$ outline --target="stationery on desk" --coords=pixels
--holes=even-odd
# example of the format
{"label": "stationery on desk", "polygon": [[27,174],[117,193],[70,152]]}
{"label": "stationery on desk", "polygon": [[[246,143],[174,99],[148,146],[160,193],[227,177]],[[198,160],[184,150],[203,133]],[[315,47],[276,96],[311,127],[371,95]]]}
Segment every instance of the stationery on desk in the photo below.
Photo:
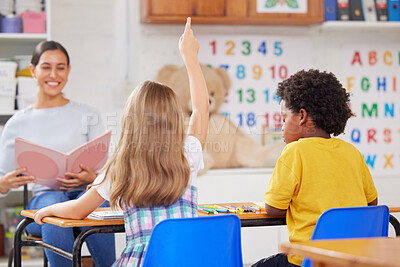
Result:
{"label": "stationery on desk", "polygon": [[60,185],[57,181],[57,177],[65,177],[65,172],[70,172],[77,173],[81,171],[80,164],[87,166],[95,172],[101,169],[107,160],[109,146],[111,134],[111,129],[103,134],[76,148],[68,153],[61,152],[39,145],[17,137],[15,140],[15,169],[26,167],[26,175],[31,175],[35,177],[36,183],[51,188],[59,191]]}
{"label": "stationery on desk", "polygon": [[208,214],[228,213],[232,213],[239,214],[246,212],[251,212],[258,213],[265,210],[264,206],[258,202],[253,202],[245,205],[244,203],[240,204],[223,204],[199,205],[198,207],[198,211]]}

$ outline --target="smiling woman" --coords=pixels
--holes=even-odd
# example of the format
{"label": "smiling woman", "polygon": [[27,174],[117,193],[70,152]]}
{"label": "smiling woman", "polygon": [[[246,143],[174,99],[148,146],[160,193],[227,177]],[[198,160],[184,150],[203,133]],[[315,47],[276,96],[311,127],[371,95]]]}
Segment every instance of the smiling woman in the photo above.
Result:
{"label": "smiling woman", "polygon": [[[67,99],[62,92],[68,80],[69,73],[71,68],[69,56],[65,48],[56,41],[43,41],[36,46],[31,59],[30,70],[39,88],[37,100],[34,104],[18,112],[8,120],[3,130],[0,149],[0,196],[6,194],[10,189],[19,187],[25,184],[35,182],[36,177],[26,174],[27,170],[23,168],[14,170],[14,154],[15,138],[19,137],[42,146],[55,150],[66,153],[102,134],[105,130],[98,110],[90,106]],[[89,168],[80,164],[80,171],[76,173],[68,172],[62,177],[57,178],[61,191],[56,191],[44,186],[36,184],[33,187],[33,197],[28,205],[27,209],[39,209],[57,203],[79,198],[84,192],[87,185],[93,182],[97,175]],[[74,236],[72,229],[31,224],[26,228],[30,235],[42,237],[43,241],[59,247],[67,251],[72,251]],[[87,244],[96,266],[110,266],[115,260],[114,235],[100,235],[87,239]],[[46,250],[46,254],[51,266],[71,266],[71,261]],[[110,206],[107,201],[101,206]],[[103,247],[105,243],[110,245]]]}

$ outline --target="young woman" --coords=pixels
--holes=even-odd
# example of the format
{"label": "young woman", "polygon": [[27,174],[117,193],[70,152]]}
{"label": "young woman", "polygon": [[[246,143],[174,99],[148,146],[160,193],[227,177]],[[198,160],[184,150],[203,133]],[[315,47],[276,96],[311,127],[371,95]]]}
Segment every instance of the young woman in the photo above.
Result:
{"label": "young woman", "polygon": [[[6,124],[2,133],[0,157],[0,193],[5,194],[12,188],[16,188],[35,181],[35,177],[24,175],[25,168],[14,170],[14,141],[17,136],[29,141],[63,152],[68,152],[103,133],[105,131],[99,112],[94,108],[65,98],[62,92],[67,82],[71,67],[68,53],[62,45],[53,41],[43,41],[36,46],[31,60],[30,69],[33,77],[37,82],[39,89],[38,98],[33,105],[16,113]],[[66,173],[66,178],[58,178],[62,191],[55,191],[47,187],[34,184],[33,189],[33,197],[28,205],[28,209],[39,209],[57,203],[79,198],[86,189],[86,185],[92,183],[97,176],[92,170],[82,164],[80,173]],[[62,248],[68,251],[72,251],[74,238],[73,229],[69,228],[62,228],[49,225],[41,226],[37,224],[32,224],[27,227],[29,234],[42,237],[44,241]],[[100,235],[93,238],[89,238],[86,243],[97,266],[109,266],[115,259],[114,235]],[[70,266],[72,261],[46,250],[46,254],[51,266]],[[104,203],[105,207],[110,204]]]}

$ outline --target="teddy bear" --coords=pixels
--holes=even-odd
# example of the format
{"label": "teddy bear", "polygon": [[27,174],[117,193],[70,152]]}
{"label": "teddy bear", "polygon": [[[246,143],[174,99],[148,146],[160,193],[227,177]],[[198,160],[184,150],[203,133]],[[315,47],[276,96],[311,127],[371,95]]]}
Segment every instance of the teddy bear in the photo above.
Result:
{"label": "teddy bear", "polygon": [[[254,168],[261,167],[274,167],[277,159],[283,148],[283,144],[261,145],[256,142],[249,136],[242,131],[226,116],[219,113],[219,108],[223,103],[231,84],[229,76],[223,68],[213,68],[203,65],[201,66],[208,90],[210,107],[209,109],[210,115],[207,138],[203,154],[204,162],[204,169],[202,175],[209,169],[235,168],[244,167]],[[188,119],[192,111],[191,106],[188,75],[185,67],[180,67],[170,64],[164,66],[159,72],[156,79],[159,82],[168,86],[174,90],[185,114],[185,118]]]}

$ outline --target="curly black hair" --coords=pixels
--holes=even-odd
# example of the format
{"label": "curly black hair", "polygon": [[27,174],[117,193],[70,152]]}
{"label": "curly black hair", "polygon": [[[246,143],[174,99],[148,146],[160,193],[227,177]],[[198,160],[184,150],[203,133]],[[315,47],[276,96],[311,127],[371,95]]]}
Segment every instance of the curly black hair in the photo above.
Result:
{"label": "curly black hair", "polygon": [[286,107],[297,114],[303,107],[311,117],[316,127],[336,136],[343,133],[348,119],[354,115],[349,107],[350,95],[338,80],[333,73],[324,72],[314,69],[307,70],[309,71],[302,70],[291,76],[278,84],[277,95],[280,99],[285,101]]}

